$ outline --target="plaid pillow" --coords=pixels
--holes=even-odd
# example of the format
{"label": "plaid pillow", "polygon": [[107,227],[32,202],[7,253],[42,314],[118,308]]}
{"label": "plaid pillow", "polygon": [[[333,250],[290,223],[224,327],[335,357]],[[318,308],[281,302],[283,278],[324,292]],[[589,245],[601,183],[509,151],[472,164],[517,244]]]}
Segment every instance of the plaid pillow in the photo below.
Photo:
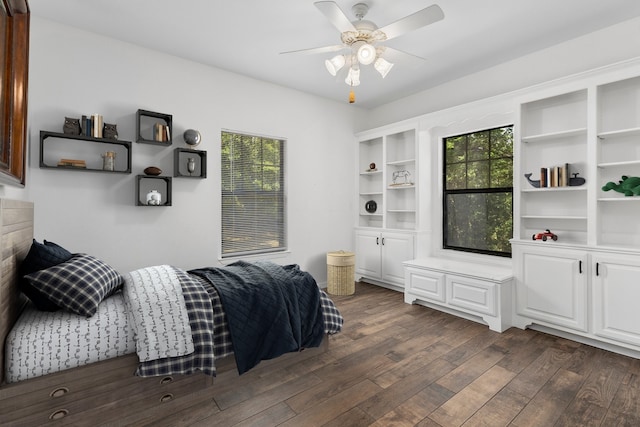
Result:
{"label": "plaid pillow", "polygon": [[46,311],[56,311],[60,308],[48,299],[46,294],[41,293],[39,290],[31,286],[29,282],[23,278],[23,276],[54,266],[72,259],[73,254],[64,248],[55,243],[44,240],[44,244],[40,243],[33,239],[33,242],[27,255],[20,265],[19,270],[21,290],[34,304],[39,310]]}
{"label": "plaid pillow", "polygon": [[97,311],[98,305],[102,300],[119,289],[123,281],[123,277],[110,266],[92,256],[85,254],[76,254],[68,261],[57,265],[25,276],[26,280],[35,288],[46,295],[48,299],[63,309],[79,315],[90,317]]}

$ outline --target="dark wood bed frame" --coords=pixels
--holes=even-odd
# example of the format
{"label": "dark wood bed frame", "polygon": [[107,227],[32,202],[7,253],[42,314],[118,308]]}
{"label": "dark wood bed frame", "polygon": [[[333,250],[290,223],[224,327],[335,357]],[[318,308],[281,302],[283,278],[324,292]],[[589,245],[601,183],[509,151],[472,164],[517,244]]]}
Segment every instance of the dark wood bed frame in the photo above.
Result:
{"label": "dark wood bed frame", "polygon": [[[216,365],[218,376],[214,379],[203,374],[166,376],[149,378],[141,378],[133,375],[139,359],[133,354],[16,383],[4,384],[4,344],[7,336],[26,302],[17,285],[17,267],[29,250],[33,237],[33,221],[34,205],[29,202],[0,199],[0,244],[2,259],[0,282],[0,419],[0,425],[22,425],[27,426],[48,424],[55,425],[94,426],[98,424],[128,425],[152,423],[201,402],[213,401],[213,387],[233,390],[238,377],[233,357],[218,361]],[[261,362],[253,371],[259,372],[306,359],[326,351],[329,341],[325,339],[321,347],[285,355],[273,360]]]}

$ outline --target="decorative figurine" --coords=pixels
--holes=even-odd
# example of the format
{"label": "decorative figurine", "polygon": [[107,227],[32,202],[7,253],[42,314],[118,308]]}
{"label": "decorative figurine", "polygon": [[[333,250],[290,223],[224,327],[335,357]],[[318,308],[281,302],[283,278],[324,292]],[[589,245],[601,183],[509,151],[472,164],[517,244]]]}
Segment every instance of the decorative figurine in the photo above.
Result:
{"label": "decorative figurine", "polygon": [[116,153],[111,151],[108,151],[101,155],[103,159],[103,170],[108,171],[114,171],[115,169],[115,161]]}
{"label": "decorative figurine", "polygon": [[[392,175],[392,180],[393,184],[391,185],[411,185],[410,177],[411,175],[409,171],[405,170],[397,170],[399,171],[394,171]],[[398,182],[399,178],[403,178],[404,182]]]}
{"label": "decorative figurine", "polygon": [[150,166],[146,168],[145,167],[144,172],[145,174],[151,176],[157,176],[161,174],[162,172],[163,171],[159,168],[155,166]]}
{"label": "decorative figurine", "polygon": [[198,145],[201,141],[201,135],[199,131],[192,129],[188,129],[183,133],[183,137],[187,145],[188,145],[192,148]]}
{"label": "decorative figurine", "polygon": [[81,129],[79,119],[77,119],[65,117],[65,119],[63,127],[63,132],[64,134],[75,135],[80,135],[81,131]]}
{"label": "decorative figurine", "polygon": [[187,160],[187,171],[189,172],[190,176],[192,175],[196,168],[196,165],[195,160],[193,157],[189,157]]}
{"label": "decorative figurine", "polygon": [[558,237],[557,235],[553,233],[548,229],[547,229],[543,232],[537,233],[532,236],[532,240],[538,240],[547,241],[550,237],[553,241],[557,241]]}
{"label": "decorative figurine", "polygon": [[161,203],[162,196],[161,195],[157,190],[151,190],[146,196],[146,201],[147,205],[155,206],[159,206]]}
{"label": "decorative figurine", "polygon": [[111,124],[105,123],[104,125],[103,132],[103,136],[104,138],[117,140],[118,138],[117,124]]}
{"label": "decorative figurine", "polygon": [[623,175],[618,183],[609,182],[604,186],[602,188],[603,191],[608,191],[613,190],[620,193],[624,194],[626,196],[636,196],[640,195],[640,177],[630,177]]}

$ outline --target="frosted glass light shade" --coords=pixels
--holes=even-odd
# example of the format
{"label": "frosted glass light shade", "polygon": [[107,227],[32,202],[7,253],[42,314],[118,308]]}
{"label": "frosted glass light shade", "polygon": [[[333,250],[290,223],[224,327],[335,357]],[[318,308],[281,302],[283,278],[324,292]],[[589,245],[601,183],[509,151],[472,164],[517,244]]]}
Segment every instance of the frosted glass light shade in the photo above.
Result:
{"label": "frosted glass light shade", "polygon": [[378,71],[383,78],[386,77],[386,76],[394,65],[394,64],[387,61],[383,58],[379,57],[375,62],[374,64],[374,68]]}
{"label": "frosted glass light shade", "polygon": [[376,57],[376,50],[371,44],[365,43],[358,48],[357,53],[358,62],[362,64],[367,65],[373,63]]}
{"label": "frosted glass light shade", "polygon": [[358,69],[354,69],[353,67],[349,69],[349,72],[345,80],[345,84],[352,86],[358,86],[360,83],[359,77],[360,75],[360,70]]}
{"label": "frosted glass light shade", "polygon": [[345,65],[345,59],[344,55],[337,55],[335,56],[329,60],[325,60],[325,65],[328,71],[331,75],[336,76],[338,71]]}

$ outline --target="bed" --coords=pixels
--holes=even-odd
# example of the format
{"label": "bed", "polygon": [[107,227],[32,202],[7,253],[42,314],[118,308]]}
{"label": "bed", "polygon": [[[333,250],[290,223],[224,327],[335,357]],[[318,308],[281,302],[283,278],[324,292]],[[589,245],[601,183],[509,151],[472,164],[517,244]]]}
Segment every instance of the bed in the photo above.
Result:
{"label": "bed", "polygon": [[[322,290],[310,291],[312,278],[295,265],[279,266],[269,263],[240,263],[220,269],[208,267],[187,271],[168,265],[152,266],[123,274],[118,286],[102,289],[103,295],[98,301],[63,295],[55,302],[66,309],[53,312],[39,310],[20,291],[18,284],[24,273],[21,268],[36,243],[33,239],[33,205],[29,202],[0,199],[2,271],[0,281],[0,363],[0,425],[39,425],[44,424],[95,425],[96,420],[121,424],[151,423],[190,405],[212,399],[207,390],[213,387],[232,387],[238,376],[250,370],[269,370],[272,366],[310,358],[327,350],[327,334],[340,331],[342,318],[328,296]],[[68,264],[101,262],[85,254],[76,254],[64,264],[64,270],[56,270],[57,266],[28,275],[46,285],[68,270]],[[283,289],[257,296],[247,291],[264,272],[278,282],[287,283]],[[264,308],[262,300],[274,299],[288,305],[286,310]],[[299,322],[293,332],[285,332],[277,326]],[[300,310],[295,321],[281,313]],[[293,298],[288,289],[292,284],[301,289]],[[259,337],[272,344],[254,348]]]}

